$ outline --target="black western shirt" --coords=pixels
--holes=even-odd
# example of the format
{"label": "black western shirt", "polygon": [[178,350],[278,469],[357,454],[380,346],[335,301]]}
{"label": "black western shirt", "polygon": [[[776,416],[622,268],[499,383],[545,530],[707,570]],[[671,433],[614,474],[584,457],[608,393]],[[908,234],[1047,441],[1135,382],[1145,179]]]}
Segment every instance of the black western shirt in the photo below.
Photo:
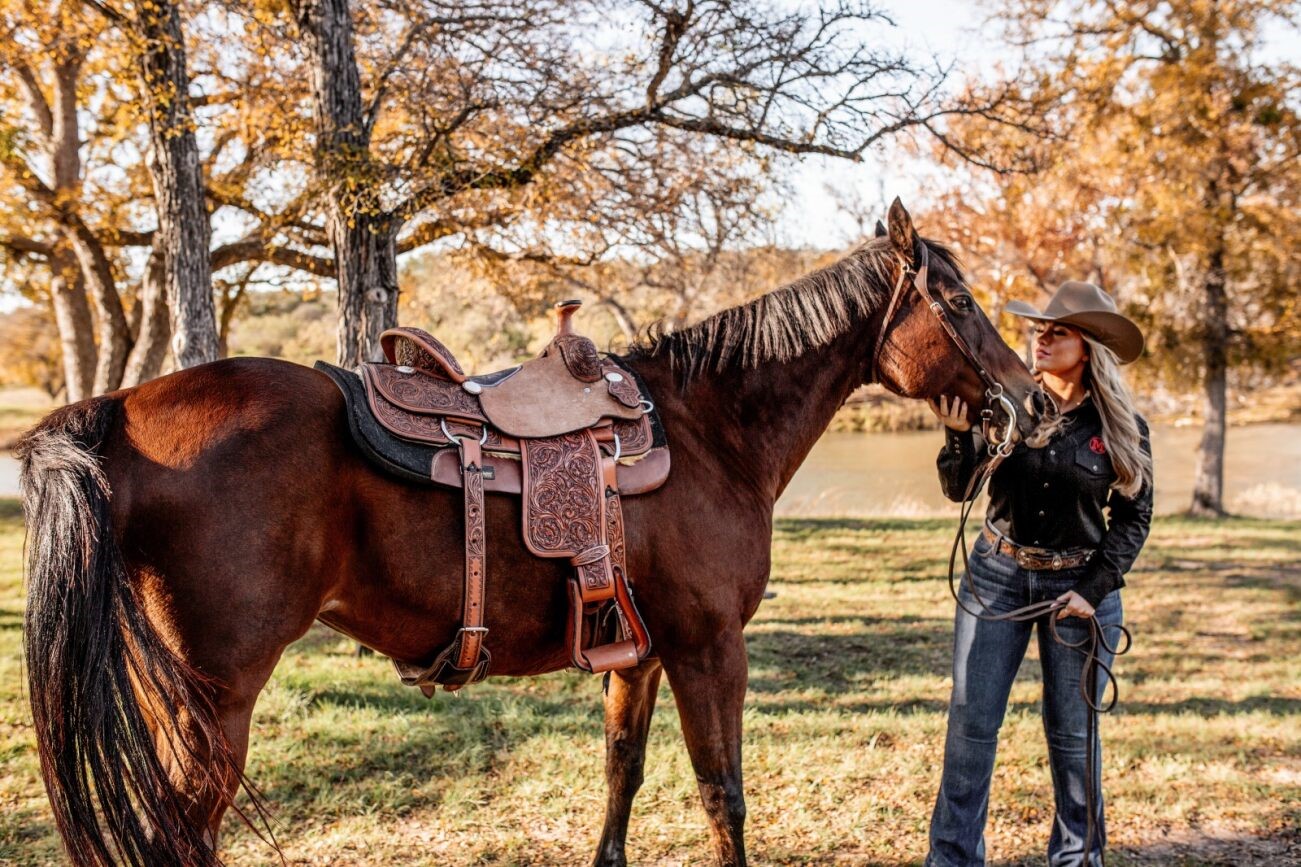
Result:
{"label": "black western shirt", "polygon": [[[1074,548],[1095,548],[1085,573],[1073,589],[1096,608],[1106,594],[1125,585],[1123,575],[1131,568],[1148,535],[1153,507],[1153,489],[1147,484],[1131,499],[1111,489],[1116,477],[1102,437],[1101,419],[1090,399],[1066,414],[1066,426],[1043,448],[1031,448],[1021,441],[990,478],[987,521],[1016,544],[1058,550]],[[985,440],[975,431],[958,432],[945,428],[946,441],[937,461],[943,491],[950,500],[960,501],[985,454]],[[1150,457],[1150,441],[1147,423],[1138,417],[1143,449]]]}

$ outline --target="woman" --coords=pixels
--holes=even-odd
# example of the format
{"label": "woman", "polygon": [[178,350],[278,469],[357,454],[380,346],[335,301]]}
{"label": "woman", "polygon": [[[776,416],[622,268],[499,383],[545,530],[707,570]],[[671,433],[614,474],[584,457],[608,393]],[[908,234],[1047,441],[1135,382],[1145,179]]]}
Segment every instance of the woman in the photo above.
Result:
{"label": "woman", "polygon": [[[1084,282],[1063,283],[1042,312],[1022,302],[1008,303],[1007,311],[1037,321],[1034,348],[1035,374],[1061,412],[1029,441],[1018,445],[991,477],[985,527],[970,553],[969,572],[959,592],[963,605],[975,612],[1001,613],[1050,598],[1063,601],[1056,630],[1064,640],[1075,643],[1088,635],[1088,617],[1095,614],[1112,644],[1123,615],[1119,590],[1148,534],[1152,509],[1152,470],[1147,425],[1136,413],[1118,365],[1134,361],[1143,351],[1143,335],[1102,289]],[[1012,682],[1027,648],[1033,623],[982,621],[959,606],[955,623],[954,679],[941,784],[931,823],[928,866],[947,867],[985,863],[984,832],[997,739]],[[1084,657],[1054,640],[1050,625],[1041,617],[1037,637],[1044,685],[1043,710],[1055,799],[1055,818],[1047,856],[1052,867],[1100,863],[1105,840],[1101,792],[1096,786],[1095,821],[1087,863],[1083,852],[1088,826],[1085,792],[1087,708],[1079,689]],[[967,407],[956,397],[932,407],[946,427],[946,443],[937,460],[945,496],[960,501],[985,449],[967,419]],[[1093,780],[1100,780],[1100,750],[1095,739]],[[974,582],[979,602],[966,584]]]}

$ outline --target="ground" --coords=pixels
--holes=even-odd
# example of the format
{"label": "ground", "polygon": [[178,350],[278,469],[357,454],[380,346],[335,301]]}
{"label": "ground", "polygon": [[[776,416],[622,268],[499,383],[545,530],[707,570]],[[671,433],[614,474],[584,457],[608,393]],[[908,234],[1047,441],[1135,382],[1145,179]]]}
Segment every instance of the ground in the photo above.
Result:
{"label": "ground", "polygon": [[[354,657],[350,643],[320,626],[289,650],[257,709],[249,774],[275,809],[275,834],[292,864],[347,865],[584,864],[595,847],[604,799],[599,679],[574,673],[494,681],[430,701],[400,685],[384,659]],[[745,743],[748,841],[755,864],[902,865],[920,861],[939,770],[949,678],[952,605],[941,577],[948,522],[880,519],[784,521],[776,527],[772,601],[766,601],[747,632],[751,659]],[[1160,518],[1125,592],[1136,649],[1118,665],[1123,690],[1119,710],[1102,721],[1112,865],[1301,863],[1301,523],[1248,520],[1215,523]],[[62,864],[37,771],[20,659],[22,527],[16,503],[0,500],[0,865]],[[1030,659],[1015,686],[994,782],[989,844],[995,864],[1040,864],[1051,818],[1051,794],[1039,713],[1037,663]],[[639,865],[707,864],[709,839],[667,687],[651,734],[646,783],[634,809],[628,854]],[[269,848],[228,818],[225,849],[232,865],[275,864]]]}

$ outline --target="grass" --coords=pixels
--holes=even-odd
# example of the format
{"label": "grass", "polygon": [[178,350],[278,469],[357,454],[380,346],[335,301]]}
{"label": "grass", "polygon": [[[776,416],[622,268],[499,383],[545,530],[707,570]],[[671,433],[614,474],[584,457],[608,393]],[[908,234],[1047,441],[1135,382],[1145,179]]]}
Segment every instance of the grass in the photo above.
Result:
{"label": "grass", "polygon": [[[277,811],[277,835],[294,864],[582,864],[595,849],[604,797],[599,679],[568,672],[534,679],[503,679],[430,701],[401,686],[383,659],[354,659],[349,642],[318,627],[288,651],[258,707],[249,772]],[[765,603],[748,631],[751,666],[745,738],[748,845],[756,864],[914,864],[924,856],[927,822],[938,779],[949,678],[951,607],[940,574],[948,521],[881,519],[780,521],[775,535],[774,599]],[[1301,524],[1252,520],[1214,523],[1162,518],[1130,581],[1125,601],[1137,648],[1120,663],[1122,707],[1103,722],[1112,864],[1282,864],[1298,858],[1301,820]],[[61,864],[36,768],[20,668],[20,516],[13,502],[0,501],[0,864]],[[991,857],[1001,864],[1040,863],[1051,820],[1051,793],[1039,713],[1037,664],[1026,662],[1013,692],[996,772],[989,835]],[[699,864],[709,859],[708,835],[667,687],[651,733],[646,783],[634,809],[628,853],[637,864]],[[270,852],[246,831],[228,822],[224,849],[234,865],[274,864]]]}
{"label": "grass", "polygon": [[0,450],[8,449],[22,434],[33,426],[45,415],[57,406],[45,393],[33,388],[7,388],[0,386]]}

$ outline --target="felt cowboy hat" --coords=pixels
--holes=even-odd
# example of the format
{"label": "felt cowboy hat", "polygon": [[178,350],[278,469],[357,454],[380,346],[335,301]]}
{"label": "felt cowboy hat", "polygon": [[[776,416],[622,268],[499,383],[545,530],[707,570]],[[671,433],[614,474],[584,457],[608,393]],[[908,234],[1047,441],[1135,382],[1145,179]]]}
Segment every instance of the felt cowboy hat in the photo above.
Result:
{"label": "felt cowboy hat", "polygon": [[1110,295],[1095,285],[1077,281],[1068,281],[1058,288],[1042,311],[1022,301],[1009,301],[1004,309],[1009,313],[1033,320],[1059,323],[1072,326],[1087,334],[1114,352],[1122,364],[1130,363],[1141,355],[1144,345],[1143,334],[1135,323],[1118,312],[1116,304]]}

